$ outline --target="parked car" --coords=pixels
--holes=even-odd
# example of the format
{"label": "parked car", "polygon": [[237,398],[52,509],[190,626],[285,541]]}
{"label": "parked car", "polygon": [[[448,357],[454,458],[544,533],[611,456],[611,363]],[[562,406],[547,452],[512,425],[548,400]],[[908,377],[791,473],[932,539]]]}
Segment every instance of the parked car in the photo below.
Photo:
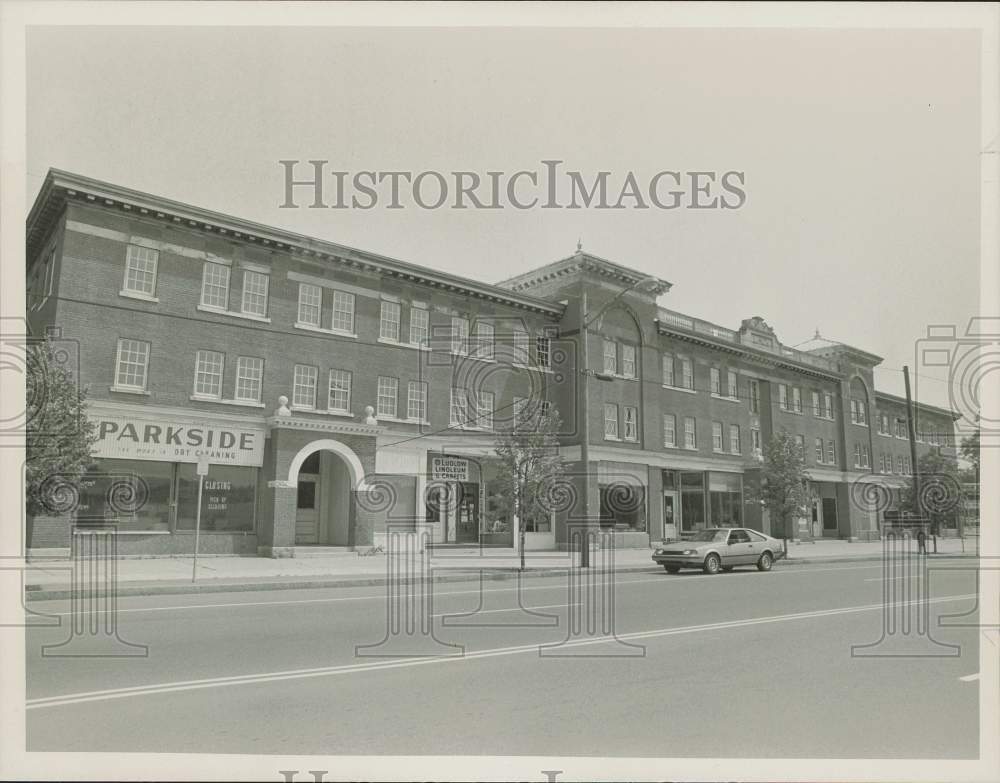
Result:
{"label": "parked car", "polygon": [[731,570],[738,565],[755,565],[761,571],[769,571],[773,563],[784,556],[784,549],[781,541],[754,530],[743,528],[708,528],[696,532],[691,538],[662,545],[653,552],[652,559],[670,573],[676,573],[683,568],[701,568],[708,575]]}

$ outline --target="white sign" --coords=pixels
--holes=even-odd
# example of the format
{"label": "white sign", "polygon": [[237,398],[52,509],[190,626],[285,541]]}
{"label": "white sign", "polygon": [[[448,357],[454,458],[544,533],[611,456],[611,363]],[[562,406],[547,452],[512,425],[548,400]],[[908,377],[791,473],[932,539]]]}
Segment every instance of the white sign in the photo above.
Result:
{"label": "white sign", "polygon": [[204,476],[208,475],[209,469],[209,460],[207,455],[203,454],[198,456],[196,474],[200,476]]}
{"label": "white sign", "polygon": [[438,481],[451,481],[468,482],[468,460],[454,457],[432,457],[432,479]]}
{"label": "white sign", "polygon": [[261,466],[265,436],[263,430],[227,424],[217,425],[201,421],[153,415],[148,417],[126,416],[98,416],[93,418],[98,438],[93,450],[94,457],[104,458],[197,463],[201,457],[214,465]]}

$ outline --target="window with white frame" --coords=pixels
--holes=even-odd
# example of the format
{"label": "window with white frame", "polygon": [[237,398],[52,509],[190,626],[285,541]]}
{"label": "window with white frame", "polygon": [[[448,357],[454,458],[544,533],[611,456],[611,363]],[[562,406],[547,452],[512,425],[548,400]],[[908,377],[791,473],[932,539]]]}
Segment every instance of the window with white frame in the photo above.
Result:
{"label": "window with white frame", "polygon": [[889,416],[883,413],[879,417],[879,434],[884,435],[889,435]]}
{"label": "window with white frame", "polygon": [[722,392],[721,383],[721,377],[720,370],[713,366],[710,370],[711,393],[717,396],[721,396]]}
{"label": "window with white frame", "polygon": [[494,404],[495,396],[493,392],[480,391],[476,395],[477,419],[475,423],[478,427],[489,430],[493,430],[494,408]]}
{"label": "window with white frame", "polygon": [[759,381],[752,379],[748,382],[749,402],[749,408],[751,413],[759,413],[760,404]]}
{"label": "window with white frame", "polygon": [[896,460],[896,473],[901,475],[904,474],[904,464],[902,455],[897,455]]}
{"label": "window with white frame", "polygon": [[779,408],[782,410],[788,410],[788,390],[786,384],[778,384],[779,398]]}
{"label": "window with white frame", "polygon": [[230,266],[213,262],[205,262],[203,269],[201,304],[206,307],[224,309],[228,308],[228,299],[230,275]]}
{"label": "window with white frame", "polygon": [[150,347],[151,343],[127,338],[118,340],[117,347],[115,382],[114,387],[138,391],[145,391],[147,382]]}
{"label": "window with white frame", "polygon": [[613,375],[617,373],[617,344],[611,340],[603,340],[603,370],[605,375]]}
{"label": "window with white frame", "polygon": [[638,441],[638,413],[636,407],[624,406],[623,411],[624,440],[631,441]]}
{"label": "window with white frame", "polygon": [[224,354],[220,352],[204,350],[198,350],[196,356],[196,364],[194,384],[194,395],[204,397],[221,398],[224,362]]}
{"label": "window with white frame", "polygon": [[816,462],[820,463],[824,463],[824,443],[822,438],[815,438],[815,458]]}
{"label": "window with white frame", "polygon": [[850,402],[851,406],[851,411],[852,423],[864,426],[867,426],[867,416],[866,405],[863,400],[852,398]]}
{"label": "window with white frame", "polygon": [[722,423],[713,421],[712,424],[712,435],[713,451],[720,453],[724,451],[723,436],[723,428]]}
{"label": "window with white frame", "polygon": [[124,291],[146,295],[151,297],[155,295],[158,251],[147,247],[129,244],[127,248],[125,276],[123,286]]}
{"label": "window with white frame", "polygon": [[466,390],[462,388],[452,388],[450,400],[450,422],[451,426],[459,426],[464,427],[468,422],[468,403]]}
{"label": "window with white frame", "polygon": [[869,447],[863,444],[861,454],[861,467],[866,469],[870,467],[870,456]]}
{"label": "window with white frame", "polygon": [[826,457],[827,457],[826,461],[828,464],[835,465],[837,461],[836,456],[836,448],[835,443],[832,439],[827,441]]}
{"label": "window with white frame", "polygon": [[267,316],[267,304],[269,281],[269,275],[265,273],[248,269],[243,269],[243,286],[241,308],[241,313],[263,317]]}
{"label": "window with white frame", "polygon": [[684,417],[685,448],[690,449],[697,449],[696,425],[696,421],[694,417]]}
{"label": "window with white frame", "polygon": [[262,392],[263,358],[253,357],[238,356],[235,390],[235,399],[239,401],[257,403],[261,401]]}
{"label": "window with white frame", "polygon": [[822,410],[820,394],[819,392],[815,390],[811,392],[812,408],[813,415],[819,418],[822,414]]}
{"label": "window with white frame", "polygon": [[727,396],[734,399],[738,397],[737,384],[737,373],[730,369],[727,373]]}
{"label": "window with white frame", "polygon": [[536,346],[536,361],[538,366],[542,368],[551,368],[551,342],[549,337],[541,335],[536,337],[535,348]]}
{"label": "window with white frame", "polygon": [[663,414],[664,447],[672,448],[676,447],[676,419],[675,414]]}
{"label": "window with white frame", "polygon": [[476,325],[476,349],[475,354],[476,358],[493,361],[495,355],[495,329],[493,324],[481,320],[477,320]]}
{"label": "window with white frame", "polygon": [[427,413],[427,383],[419,381],[412,381],[408,383],[407,398],[407,418],[416,421],[425,421]]}
{"label": "window with white frame", "polygon": [[469,320],[464,317],[453,316],[451,320],[451,352],[457,354],[465,355],[468,351]]}
{"label": "window with white frame", "polygon": [[355,323],[355,294],[334,289],[332,299],[332,329],[350,334],[354,333]]}
{"label": "window with white frame", "polygon": [[685,357],[681,358],[682,376],[682,388],[694,390],[694,381],[692,359]]}
{"label": "window with white frame", "polygon": [[318,286],[300,282],[298,294],[298,306],[297,319],[298,323],[315,327],[319,327],[321,322],[322,302],[322,289]]}
{"label": "window with white frame", "polygon": [[527,417],[526,408],[527,398],[514,396],[513,399],[512,409],[513,417],[513,422],[515,426],[522,424]]}
{"label": "window with white frame", "polygon": [[622,344],[622,375],[627,378],[635,378],[637,373],[636,368],[636,348],[634,345]]}
{"label": "window with white frame", "polygon": [[854,467],[859,468],[861,467],[861,448],[860,444],[856,443],[854,445]]}
{"label": "window with white frame", "polygon": [[898,438],[903,439],[907,438],[907,427],[906,420],[902,418],[897,418],[895,425],[895,437]]}
{"label": "window with white frame", "polygon": [[429,346],[428,338],[429,336],[429,313],[427,309],[422,307],[411,306],[409,324],[409,340],[410,344],[425,347]]}
{"label": "window with white frame", "polygon": [[751,449],[753,454],[760,454],[762,449],[761,440],[761,433],[759,429],[755,427],[750,429],[751,439]]}
{"label": "window with white frame", "polygon": [[328,397],[327,410],[331,412],[349,413],[351,405],[352,372],[339,369],[331,369],[329,376]]}
{"label": "window with white frame", "polygon": [[380,323],[380,331],[379,335],[381,339],[398,342],[400,335],[400,318],[401,308],[399,303],[384,300],[381,302]]}
{"label": "window with white frame", "polygon": [[672,387],[675,385],[674,362],[674,358],[672,354],[668,353],[664,353],[662,357],[662,382],[664,386]]}
{"label": "window with white frame", "polygon": [[513,361],[518,364],[525,365],[529,364],[530,360],[529,343],[528,333],[523,330],[517,329],[513,331]]}
{"label": "window with white frame", "polygon": [[617,440],[619,437],[618,420],[618,405],[611,403],[605,403],[603,408],[604,412],[604,429],[605,439],[610,439]]}
{"label": "window with white frame", "polygon": [[730,453],[737,455],[741,453],[741,434],[739,425],[734,424],[729,426]]}
{"label": "window with white frame", "polygon": [[797,413],[802,413],[802,408],[801,391],[799,387],[792,387],[792,410]]}
{"label": "window with white frame", "polygon": [[314,366],[296,364],[294,368],[292,403],[294,408],[305,409],[315,409],[318,369]]}
{"label": "window with white frame", "polygon": [[879,456],[879,473],[886,473],[885,466],[885,454],[881,453]]}
{"label": "window with white frame", "polygon": [[833,399],[831,394],[825,392],[824,397],[824,417],[831,420],[834,418],[833,409]]}
{"label": "window with white frame", "polygon": [[377,415],[390,418],[396,418],[397,413],[398,391],[398,379],[394,377],[378,376],[377,381]]}

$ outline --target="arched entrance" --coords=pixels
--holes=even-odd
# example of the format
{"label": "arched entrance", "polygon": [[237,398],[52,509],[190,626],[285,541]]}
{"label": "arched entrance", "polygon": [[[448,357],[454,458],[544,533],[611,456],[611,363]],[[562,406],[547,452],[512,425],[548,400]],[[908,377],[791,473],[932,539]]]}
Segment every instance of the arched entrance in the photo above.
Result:
{"label": "arched entrance", "polygon": [[294,456],[289,469],[289,483],[296,487],[294,545],[299,546],[320,546],[351,547],[355,545],[355,491],[363,487],[363,470],[360,462],[352,450],[340,441],[320,440],[307,444]]}

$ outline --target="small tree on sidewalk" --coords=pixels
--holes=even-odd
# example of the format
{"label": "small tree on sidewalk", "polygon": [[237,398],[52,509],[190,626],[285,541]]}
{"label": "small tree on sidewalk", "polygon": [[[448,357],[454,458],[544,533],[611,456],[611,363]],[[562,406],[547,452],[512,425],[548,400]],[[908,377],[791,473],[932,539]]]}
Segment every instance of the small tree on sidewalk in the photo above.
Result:
{"label": "small tree on sidewalk", "polygon": [[773,521],[778,523],[785,537],[793,538],[792,520],[803,513],[809,501],[807,485],[809,476],[805,468],[804,455],[801,448],[792,435],[784,431],[778,431],[764,444],[761,470],[760,485],[750,489],[751,501],[763,502]]}
{"label": "small tree on sidewalk", "polygon": [[956,458],[944,454],[937,448],[919,457],[917,468],[919,474],[920,498],[915,495],[915,483],[912,476],[907,479],[906,485],[901,492],[901,506],[919,516],[926,518],[930,524],[931,533],[935,536],[939,534],[942,525],[950,527],[952,522],[957,523],[957,515],[961,499],[960,470]]}
{"label": "small tree on sidewalk", "polygon": [[27,513],[33,516],[51,511],[45,505],[48,495],[57,492],[67,495],[77,495],[81,475],[92,462],[91,450],[97,438],[94,425],[84,416],[85,391],[81,389],[70,371],[56,361],[51,340],[47,339],[27,346],[26,398],[28,409],[25,434],[26,454],[25,500]]}
{"label": "small tree on sidewalk", "polygon": [[553,407],[539,406],[516,412],[512,419],[498,430],[495,450],[500,461],[496,502],[498,510],[517,520],[517,532],[521,571],[525,566],[525,531],[528,523],[538,523],[548,518],[550,511],[542,499],[547,490],[564,475],[564,463],[559,451],[558,435],[561,425],[560,417]]}

